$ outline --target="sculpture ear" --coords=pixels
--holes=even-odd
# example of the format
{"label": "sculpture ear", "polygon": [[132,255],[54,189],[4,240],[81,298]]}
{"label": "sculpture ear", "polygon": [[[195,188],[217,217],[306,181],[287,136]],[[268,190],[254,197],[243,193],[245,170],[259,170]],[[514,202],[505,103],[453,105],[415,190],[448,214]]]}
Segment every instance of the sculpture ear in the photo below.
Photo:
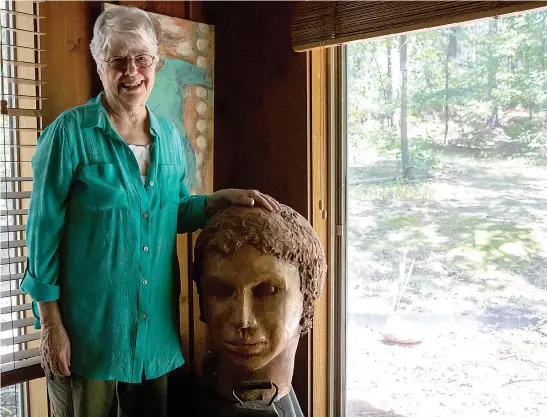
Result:
{"label": "sculpture ear", "polygon": [[204,309],[204,305],[202,296],[201,291],[201,286],[197,284],[199,279],[198,277],[200,273],[201,269],[200,268],[200,264],[194,260],[193,264],[192,265],[192,278],[196,285],[196,289],[197,291],[200,314],[199,318],[201,322],[206,324],[207,323],[205,318]]}
{"label": "sculpture ear", "polygon": [[307,333],[308,329],[306,325],[306,320],[304,316],[302,316],[299,323],[300,327],[300,334],[301,336]]}

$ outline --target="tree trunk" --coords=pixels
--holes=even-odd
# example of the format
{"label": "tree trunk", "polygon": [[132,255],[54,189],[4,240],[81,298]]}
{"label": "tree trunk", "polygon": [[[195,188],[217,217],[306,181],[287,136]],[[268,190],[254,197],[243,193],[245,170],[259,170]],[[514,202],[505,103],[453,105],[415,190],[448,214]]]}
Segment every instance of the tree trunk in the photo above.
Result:
{"label": "tree trunk", "polygon": [[[529,87],[528,90],[528,103],[529,119],[532,120],[533,118],[533,106],[532,95]],[[526,70],[527,74],[527,78],[530,79],[530,60],[529,51],[526,51],[525,54]]]}
{"label": "tree trunk", "polygon": [[448,98],[449,76],[449,62],[450,58],[447,54],[445,62],[445,83],[444,106],[444,122],[445,126],[444,133],[444,145],[448,144],[447,143],[447,139],[449,127],[449,109]]}
{"label": "tree trunk", "polygon": [[542,40],[541,45],[541,67],[542,71],[545,70],[546,65],[545,64],[545,56],[547,52],[546,49],[547,40],[545,34],[547,32],[546,19],[547,13],[543,13],[541,17],[541,30],[539,34],[540,35]]}
{"label": "tree trunk", "polygon": [[387,94],[389,102],[389,113],[388,124],[391,128],[394,125],[393,120],[392,103],[393,97],[392,78],[392,56],[391,58],[392,48],[391,39],[387,38],[386,41],[387,65],[388,77],[388,81]]}
{"label": "tree trunk", "polygon": [[408,179],[412,178],[413,174],[410,159],[408,142],[407,125],[408,94],[407,87],[407,42],[408,38],[407,35],[400,35],[400,61],[401,83],[401,118],[400,122],[401,138],[402,164],[403,172],[403,176]]}
{"label": "tree trunk", "polygon": [[491,113],[488,118],[487,125],[490,130],[498,125],[498,111],[496,103],[491,103],[493,99],[493,91],[497,85],[497,68],[498,64],[494,49],[492,38],[498,31],[498,23],[497,19],[492,19],[489,21],[488,40],[489,44],[488,49],[488,100],[491,106]]}
{"label": "tree trunk", "polygon": [[444,122],[445,126],[444,135],[444,144],[447,145],[447,139],[449,127],[449,95],[450,73],[450,65],[451,59],[457,55],[458,48],[457,43],[457,28],[450,28],[448,34],[447,50],[445,60],[445,81],[444,104]]}

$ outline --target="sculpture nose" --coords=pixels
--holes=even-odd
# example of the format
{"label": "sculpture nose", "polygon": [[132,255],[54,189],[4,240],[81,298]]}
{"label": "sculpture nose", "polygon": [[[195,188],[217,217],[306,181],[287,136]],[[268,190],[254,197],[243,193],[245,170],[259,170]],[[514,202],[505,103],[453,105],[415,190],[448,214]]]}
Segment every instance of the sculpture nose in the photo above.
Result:
{"label": "sculpture nose", "polygon": [[252,300],[252,295],[246,292],[235,298],[232,319],[232,323],[241,333],[256,326],[257,322],[254,312]]}

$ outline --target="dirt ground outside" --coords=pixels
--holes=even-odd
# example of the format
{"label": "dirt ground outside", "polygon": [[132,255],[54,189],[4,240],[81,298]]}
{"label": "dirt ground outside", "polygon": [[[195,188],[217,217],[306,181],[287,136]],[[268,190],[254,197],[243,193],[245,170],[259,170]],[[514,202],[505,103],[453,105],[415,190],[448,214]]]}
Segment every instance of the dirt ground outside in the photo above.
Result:
{"label": "dirt ground outside", "polygon": [[[486,154],[464,147],[453,147],[440,151],[442,167],[433,178],[419,180],[410,185],[397,182],[374,184],[356,184],[362,179],[394,175],[397,169],[392,161],[377,161],[366,168],[348,168],[348,248],[347,416],[385,417],[543,417],[547,416],[547,167],[522,156],[506,157],[501,146]],[[387,344],[383,339],[386,321],[394,315],[392,305],[399,287],[399,265],[406,249],[408,261],[414,260],[414,269],[402,295],[396,314],[410,330],[423,336],[422,342],[414,345]]]}

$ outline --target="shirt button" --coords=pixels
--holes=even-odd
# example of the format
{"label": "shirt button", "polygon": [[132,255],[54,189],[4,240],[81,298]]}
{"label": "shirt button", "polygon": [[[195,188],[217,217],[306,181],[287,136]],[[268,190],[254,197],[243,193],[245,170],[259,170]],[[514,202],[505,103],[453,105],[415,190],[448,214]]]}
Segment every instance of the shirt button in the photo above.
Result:
{"label": "shirt button", "polygon": [[149,282],[147,280],[143,280],[142,283],[144,285],[145,285]]}
{"label": "shirt button", "polygon": [[154,182],[152,181],[150,181],[149,184],[149,186],[153,187],[154,186]]}
{"label": "shirt button", "polygon": [[146,319],[147,315],[146,317],[146,314],[142,314],[141,317],[142,319]]}
{"label": "shirt button", "polygon": [[143,249],[143,251],[147,252],[149,249],[149,247],[148,246],[144,246]]}
{"label": "shirt button", "polygon": [[143,216],[146,220],[149,216],[149,215],[146,211],[143,215]]}

